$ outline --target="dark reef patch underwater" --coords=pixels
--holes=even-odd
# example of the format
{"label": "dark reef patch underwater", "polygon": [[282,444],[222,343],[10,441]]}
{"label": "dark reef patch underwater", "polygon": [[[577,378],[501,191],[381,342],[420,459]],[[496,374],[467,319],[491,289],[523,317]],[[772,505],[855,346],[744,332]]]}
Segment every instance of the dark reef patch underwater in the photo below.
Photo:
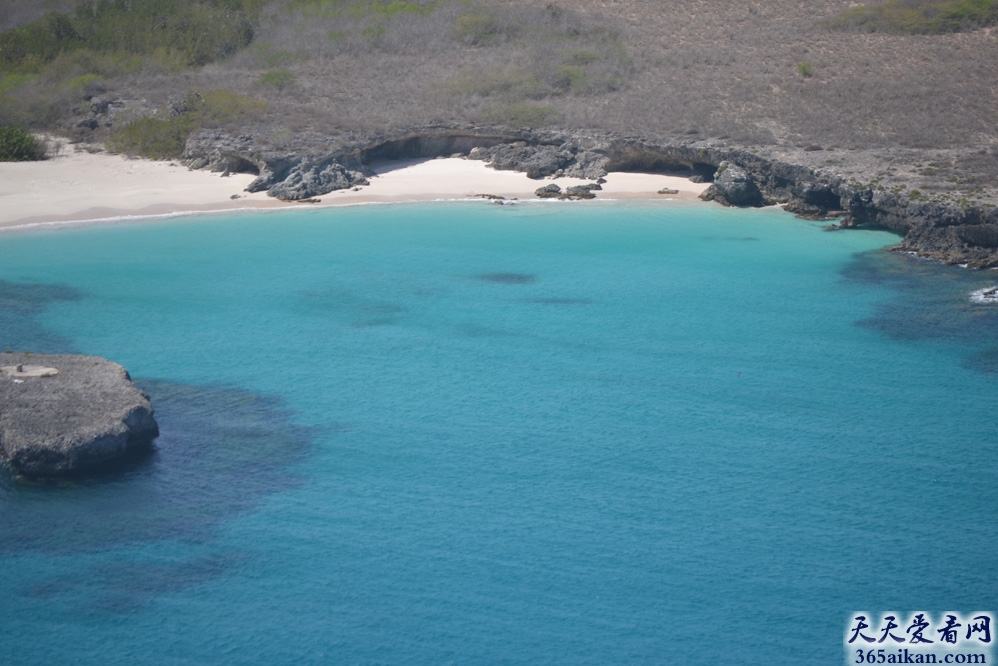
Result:
{"label": "dark reef patch underwater", "polygon": [[207,538],[216,524],[248,509],[268,493],[293,487],[301,479],[288,468],[302,461],[310,446],[310,432],[290,422],[291,415],[280,400],[233,388],[194,386],[140,379],[135,383],[152,396],[161,431],[153,456],[104,476],[78,481],[26,481],[13,477],[6,467],[0,474],[0,504],[5,518],[0,524],[0,554],[33,549],[64,553],[98,550],[144,540]]}
{"label": "dark reef patch underwater", "polygon": [[39,323],[38,317],[48,305],[62,301],[79,300],[82,296],[80,291],[67,285],[8,282],[0,279],[0,351],[7,349],[14,351],[29,351],[49,353],[69,353],[73,351],[71,341],[48,331]]}
{"label": "dark reef patch underwater", "polygon": [[[154,398],[154,408],[162,430],[152,455],[114,467],[106,473],[81,480],[51,480],[31,481],[15,476],[7,465],[0,468],[0,555],[33,550],[63,553],[100,550],[144,540],[205,538],[216,524],[252,507],[263,495],[295,485],[300,478],[289,469],[303,459],[311,446],[311,432],[292,422],[292,414],[279,399],[225,386],[197,386],[138,378],[135,383]],[[82,299],[81,291],[64,285],[24,284],[0,280],[0,347],[44,353],[76,352],[70,340],[49,332],[38,319],[49,304]]]}
{"label": "dark reef patch underwater", "polygon": [[938,340],[954,341],[968,348],[962,363],[966,368],[998,376],[998,304],[973,302],[971,292],[998,284],[998,270],[970,270],[900,254],[877,251],[858,253],[843,271],[845,279],[861,284],[886,286],[893,295],[877,305],[874,316],[859,320],[857,324],[899,340],[915,341]]}

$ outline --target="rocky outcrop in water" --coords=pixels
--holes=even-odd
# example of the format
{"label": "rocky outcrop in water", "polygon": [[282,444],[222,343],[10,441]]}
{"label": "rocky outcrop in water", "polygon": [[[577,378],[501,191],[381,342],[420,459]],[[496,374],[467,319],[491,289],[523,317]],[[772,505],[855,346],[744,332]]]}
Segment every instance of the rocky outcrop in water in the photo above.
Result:
{"label": "rocky outcrop in water", "polygon": [[92,473],[137,453],[149,450],[152,441],[159,433],[148,396],[133,385],[127,372],[122,366],[104,359],[90,356],[18,354],[0,353],[0,455],[20,474],[35,477],[65,476]]}
{"label": "rocky outcrop in water", "polygon": [[726,206],[784,205],[787,210],[814,219],[841,218],[838,228],[876,225],[906,236],[898,248],[949,263],[964,263],[974,267],[998,267],[998,208],[968,200],[927,200],[916,188],[886,187],[877,174],[882,171],[881,157],[856,151],[837,153],[847,160],[868,159],[868,166],[838,165],[829,150],[798,149],[782,156],[776,149],[765,153],[728,146],[719,141],[688,139],[656,139],[643,136],[625,137],[596,132],[509,130],[500,128],[434,127],[392,135],[337,140],[316,138],[308,149],[255,153],[241,152],[237,140],[201,138],[188,144],[187,163],[194,166],[204,163],[206,168],[251,171],[260,175],[248,190],[268,192],[283,199],[304,199],[363,184],[370,173],[367,165],[376,160],[460,155],[486,161],[493,169],[522,171],[532,178],[567,176],[596,180],[613,170],[683,175],[697,182],[712,182],[704,197]]}

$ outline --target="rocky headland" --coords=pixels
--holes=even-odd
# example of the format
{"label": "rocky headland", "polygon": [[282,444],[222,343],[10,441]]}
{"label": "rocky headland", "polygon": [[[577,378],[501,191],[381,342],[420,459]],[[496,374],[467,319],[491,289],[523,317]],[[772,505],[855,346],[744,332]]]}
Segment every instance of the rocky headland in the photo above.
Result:
{"label": "rocky headland", "polygon": [[946,187],[947,182],[958,180],[938,165],[957,164],[962,156],[944,151],[904,150],[841,150],[812,145],[803,148],[737,147],[720,140],[619,136],[607,133],[436,126],[387,135],[337,138],[301,135],[295,145],[279,150],[268,149],[266,140],[252,135],[233,136],[220,132],[199,132],[188,141],[182,162],[192,169],[252,173],[258,176],[247,189],[287,200],[306,200],[337,190],[364,186],[373,173],[369,165],[381,160],[461,156],[486,162],[494,169],[520,171],[535,179],[566,176],[598,180],[612,170],[684,175],[697,182],[712,183],[702,198],[729,206],[752,207],[781,204],[789,211],[808,218],[838,220],[829,229],[882,227],[904,236],[893,249],[948,263],[978,268],[998,267],[998,208],[984,187],[956,189]]}
{"label": "rocky headland", "polygon": [[132,384],[129,374],[122,366],[99,357],[75,355],[47,355],[5,352],[0,355],[0,454],[17,473],[31,477],[54,477],[83,475],[99,471],[109,465],[150,449],[152,441],[159,433],[148,396]]}

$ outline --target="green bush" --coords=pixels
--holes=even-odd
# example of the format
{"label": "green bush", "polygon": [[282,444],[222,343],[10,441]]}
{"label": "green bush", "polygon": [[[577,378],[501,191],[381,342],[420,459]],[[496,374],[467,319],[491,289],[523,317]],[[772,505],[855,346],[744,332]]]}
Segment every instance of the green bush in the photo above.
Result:
{"label": "green bush", "polygon": [[857,29],[862,31],[910,34],[939,34],[977,28],[998,23],[998,0],[891,0],[849,9],[830,20],[826,26],[835,29]]}
{"label": "green bush", "polygon": [[197,126],[195,119],[186,115],[180,115],[167,118],[145,117],[130,123],[116,132],[109,145],[112,151],[147,157],[153,159],[167,159],[179,157],[183,151],[187,140]]}
{"label": "green bush", "polygon": [[797,70],[799,75],[806,78],[811,77],[813,73],[813,64],[807,61],[802,61],[797,64]]}
{"label": "green bush", "polygon": [[30,133],[21,128],[9,126],[0,126],[0,162],[11,162],[35,160],[44,159],[44,148]]}

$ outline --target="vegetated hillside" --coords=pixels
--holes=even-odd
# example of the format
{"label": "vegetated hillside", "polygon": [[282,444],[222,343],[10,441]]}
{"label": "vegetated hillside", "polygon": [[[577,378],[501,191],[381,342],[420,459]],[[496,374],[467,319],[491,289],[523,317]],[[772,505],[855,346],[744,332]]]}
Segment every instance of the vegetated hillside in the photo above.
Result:
{"label": "vegetated hillside", "polygon": [[[55,127],[82,140],[103,139],[144,115],[166,120],[190,92],[227,91],[262,103],[254,114],[206,114],[184,127],[229,126],[277,146],[304,135],[377,134],[436,123],[602,129],[619,133],[717,138],[748,146],[871,148],[984,148],[975,168],[991,170],[998,130],[998,35],[989,28],[994,3],[987,0],[897,0],[861,11],[849,0],[798,2],[787,0],[629,0],[526,2],[515,0],[444,0],[415,2],[376,0],[104,0],[83,3],[63,21],[48,15],[15,31],[50,45],[46,53],[11,59],[12,32],[0,37],[7,46],[0,69],[0,122]],[[90,118],[93,98],[133,100],[109,117]],[[10,5],[29,19],[28,4],[17,0]],[[956,7],[956,19],[939,19],[939,12]]]}
{"label": "vegetated hillside", "polygon": [[0,5],[0,33],[17,26],[29,23],[39,18],[46,13],[52,11],[60,11],[64,12],[73,8],[78,0],[4,0]]}
{"label": "vegetated hillside", "polygon": [[856,28],[866,31],[902,34],[938,34],[975,29],[992,25],[998,21],[998,0],[888,0],[876,4],[853,7],[826,22],[829,27],[845,29]]}

